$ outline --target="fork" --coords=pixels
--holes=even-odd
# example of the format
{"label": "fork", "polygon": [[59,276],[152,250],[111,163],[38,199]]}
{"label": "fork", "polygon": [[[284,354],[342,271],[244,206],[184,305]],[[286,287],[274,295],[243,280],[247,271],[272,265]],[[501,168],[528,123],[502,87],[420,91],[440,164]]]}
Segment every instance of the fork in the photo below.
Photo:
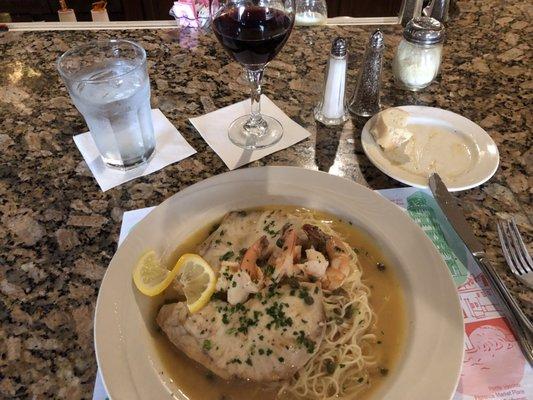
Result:
{"label": "fork", "polygon": [[514,218],[510,220],[499,220],[497,224],[497,229],[503,253],[507,263],[511,271],[518,279],[531,288],[533,287],[533,262],[531,256],[530,256],[515,222]]}

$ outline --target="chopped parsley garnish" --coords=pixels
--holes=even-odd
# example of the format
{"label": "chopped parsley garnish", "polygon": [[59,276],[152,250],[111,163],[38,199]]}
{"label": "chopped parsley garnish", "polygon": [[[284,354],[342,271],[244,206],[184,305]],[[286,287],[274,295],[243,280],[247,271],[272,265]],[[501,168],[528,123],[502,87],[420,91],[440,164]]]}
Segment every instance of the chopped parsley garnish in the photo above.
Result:
{"label": "chopped parsley garnish", "polygon": [[228,364],[232,364],[236,363],[238,364],[242,364],[241,360],[237,358],[234,358],[232,359],[226,363]]}
{"label": "chopped parsley garnish", "polygon": [[344,313],[344,318],[347,319],[351,319],[353,315],[353,308],[352,304],[351,304],[347,306]]}
{"label": "chopped parsley garnish", "polygon": [[273,229],[275,226],[275,220],[271,220],[271,221],[264,225],[263,230],[273,237],[277,235],[280,231],[279,230],[277,231]]}
{"label": "chopped parsley garnish", "polygon": [[382,376],[384,376],[388,375],[389,370],[386,368],[379,368],[379,371]]}
{"label": "chopped parsley garnish", "polygon": [[358,378],[357,382],[360,383],[361,383],[365,380],[363,379],[365,378],[362,377]]}
{"label": "chopped parsley garnish", "polygon": [[300,283],[299,283],[298,279],[293,276],[289,278],[288,277],[288,282],[289,286],[293,289],[298,289],[300,287]]}
{"label": "chopped parsley garnish", "polygon": [[219,228],[220,224],[218,223],[217,223],[213,225],[210,230],[209,234],[211,234],[217,230]]}
{"label": "chopped parsley garnish", "polygon": [[382,263],[381,262],[377,262],[376,265],[377,269],[381,272],[382,272],[386,270],[386,266]]}
{"label": "chopped parsley garnish", "polygon": [[204,340],[203,343],[203,349],[208,351],[212,348],[212,344],[210,340]]}
{"label": "chopped parsley garnish", "polygon": [[266,351],[266,355],[268,356],[272,354],[273,353],[272,349],[268,348]]}
{"label": "chopped parsley garnish", "polygon": [[271,306],[266,309],[266,313],[270,316],[272,320],[266,326],[269,330],[273,325],[276,328],[291,326],[293,322],[291,318],[286,316],[285,312],[283,310],[284,304],[279,302],[275,301],[272,306]]}
{"label": "chopped parsley garnish", "polygon": [[233,257],[234,256],[234,252],[233,251],[229,251],[227,252],[221,256],[219,258],[220,261],[227,261]]}
{"label": "chopped parsley garnish", "polygon": [[302,346],[306,348],[308,353],[313,353],[315,349],[315,342],[307,337],[306,338],[305,333],[302,329],[296,334],[298,335],[296,339],[297,344],[301,347]]}
{"label": "chopped parsley garnish", "polygon": [[264,272],[264,274],[268,277],[272,276],[275,270],[274,266],[269,264],[265,267]]}
{"label": "chopped parsley garnish", "polygon": [[249,364],[247,365],[251,366],[253,365],[251,359],[249,357],[245,360],[246,364]]}
{"label": "chopped parsley garnish", "polygon": [[304,300],[305,304],[310,305],[314,304],[314,300],[309,294],[307,287],[301,287],[299,290],[298,297]]}
{"label": "chopped parsley garnish", "polygon": [[[279,286],[275,283],[272,283],[272,284],[268,286],[268,289],[266,297],[269,299],[277,295],[280,295],[280,292],[277,291],[278,287]],[[266,301],[261,303],[264,304],[262,305],[266,304]]]}
{"label": "chopped parsley garnish", "polygon": [[234,327],[233,327],[229,329],[225,332],[230,335],[234,334],[237,335],[237,329]]}
{"label": "chopped parsley garnish", "polygon": [[284,358],[283,357],[279,357],[278,360],[281,364],[282,363],[284,362]]}
{"label": "chopped parsley garnish", "polygon": [[329,359],[328,358],[325,362],[325,366],[326,372],[330,375],[331,375],[335,372],[336,366],[335,362]]}
{"label": "chopped parsley garnish", "polygon": [[265,353],[264,349],[260,348],[258,351],[259,354],[262,355]]}
{"label": "chopped parsley garnish", "polygon": [[225,231],[223,230],[220,231],[220,236],[223,236],[225,233]]}

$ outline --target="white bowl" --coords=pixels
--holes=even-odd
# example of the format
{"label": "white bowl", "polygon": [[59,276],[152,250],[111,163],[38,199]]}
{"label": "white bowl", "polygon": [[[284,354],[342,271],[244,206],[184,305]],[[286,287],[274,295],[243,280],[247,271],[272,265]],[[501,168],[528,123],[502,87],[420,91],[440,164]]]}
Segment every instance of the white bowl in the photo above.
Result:
{"label": "white bowl", "polygon": [[131,278],[132,271],[140,255],[149,248],[159,252],[168,251],[194,231],[218,219],[229,210],[275,204],[299,205],[329,212],[349,221],[372,238],[395,268],[404,293],[407,313],[407,331],[405,348],[394,370],[374,397],[378,399],[411,400],[449,400],[457,385],[463,357],[463,319],[456,289],[449,271],[436,249],[420,228],[396,206],[369,189],[348,180],[324,173],[292,167],[264,167],[239,170],[219,175],[196,184],[172,196],[147,215],[130,233],[113,258],[104,277],[97,301],[95,320],[95,344],[97,360],[106,389],[113,400],[168,400],[172,394],[177,399],[186,399],[166,375],[152,337],[155,333],[153,316],[149,316],[149,299],[136,291]]}

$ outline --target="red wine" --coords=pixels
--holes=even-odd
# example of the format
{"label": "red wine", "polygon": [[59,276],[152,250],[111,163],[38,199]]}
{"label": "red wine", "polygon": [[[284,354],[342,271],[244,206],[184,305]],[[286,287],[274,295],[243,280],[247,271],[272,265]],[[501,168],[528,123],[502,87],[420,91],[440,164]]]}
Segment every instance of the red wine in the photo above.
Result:
{"label": "red wine", "polygon": [[263,65],[271,61],[282,48],[289,36],[293,25],[293,19],[281,10],[258,6],[242,6],[228,9],[213,19],[213,29],[218,39],[232,57],[241,64],[248,65]]}

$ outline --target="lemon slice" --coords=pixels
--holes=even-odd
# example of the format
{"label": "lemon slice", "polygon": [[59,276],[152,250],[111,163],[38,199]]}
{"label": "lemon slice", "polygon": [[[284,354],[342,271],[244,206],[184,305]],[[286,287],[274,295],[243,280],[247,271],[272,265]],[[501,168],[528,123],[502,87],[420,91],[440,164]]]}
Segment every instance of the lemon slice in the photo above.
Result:
{"label": "lemon slice", "polygon": [[191,313],[195,313],[205,306],[209,301],[216,288],[216,277],[212,269],[206,261],[201,256],[194,254],[184,254],[179,259],[174,269],[179,268],[179,280],[182,285],[187,301],[187,305]]}
{"label": "lemon slice", "polygon": [[176,275],[178,271],[176,267],[171,271],[163,267],[160,263],[156,255],[155,251],[147,251],[139,260],[133,274],[133,279],[136,286],[139,291],[148,296],[156,296],[165,290],[170,284]]}
{"label": "lemon slice", "polygon": [[171,271],[161,266],[154,251],[149,251],[142,256],[139,260],[133,274],[133,279],[135,284],[139,291],[148,296],[155,296],[163,292],[171,283],[176,276],[179,275],[179,281],[183,288],[187,301],[187,305],[191,313],[197,312],[207,304],[215,290],[216,286],[216,277],[212,269],[206,261],[198,255],[194,254],[183,254]]}

